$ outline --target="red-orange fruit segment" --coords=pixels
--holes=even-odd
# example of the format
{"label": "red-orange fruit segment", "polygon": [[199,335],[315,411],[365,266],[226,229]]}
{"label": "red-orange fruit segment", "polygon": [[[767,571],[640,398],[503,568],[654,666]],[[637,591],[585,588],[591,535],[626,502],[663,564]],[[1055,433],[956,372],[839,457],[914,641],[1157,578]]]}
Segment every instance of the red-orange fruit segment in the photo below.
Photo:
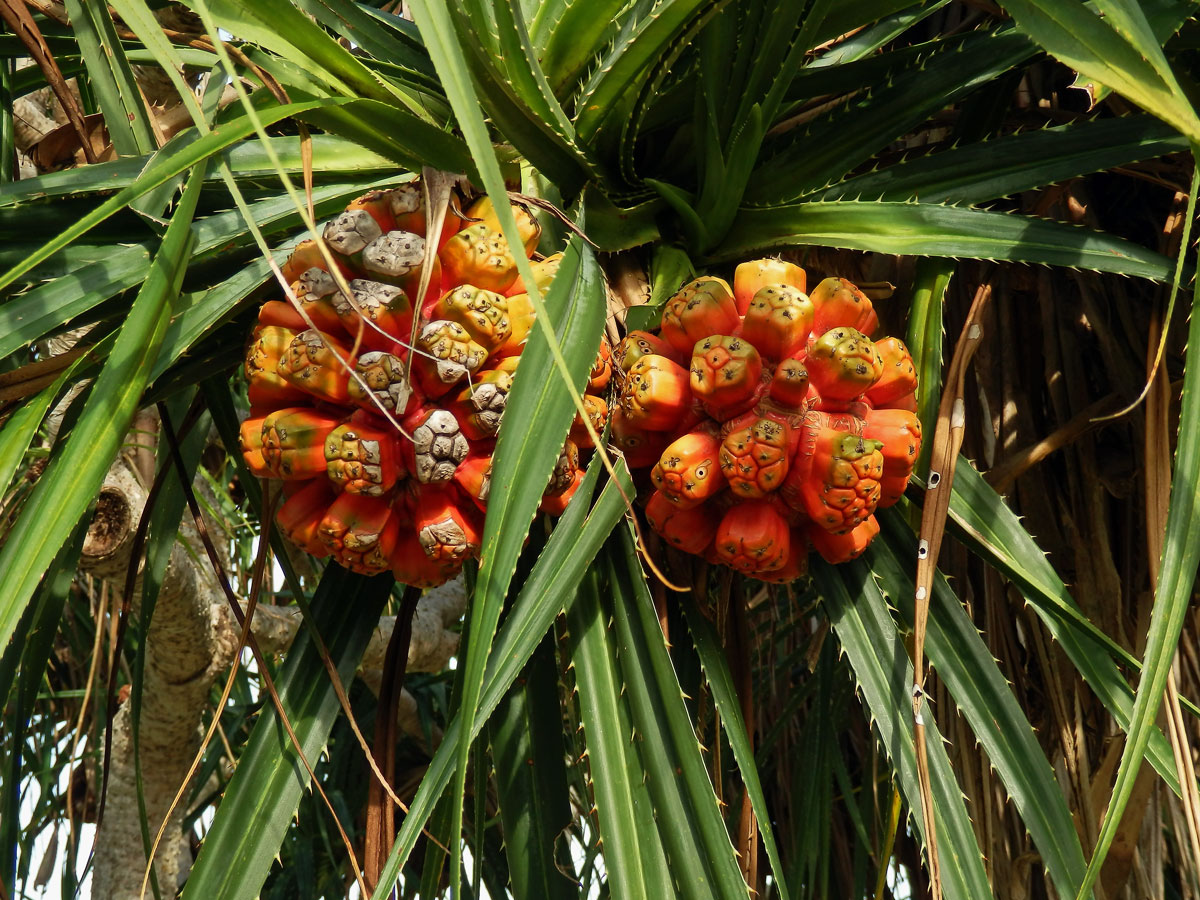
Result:
{"label": "red-orange fruit segment", "polygon": [[407,468],[420,484],[432,484],[450,481],[457,467],[467,455],[469,443],[454,415],[446,409],[422,407],[407,416],[402,423],[405,431],[411,440],[406,440],[401,446]]}
{"label": "red-orange fruit segment", "polygon": [[788,425],[773,419],[748,414],[735,421],[721,443],[719,455],[721,469],[734,495],[746,498],[759,498],[780,487],[788,473],[790,450],[793,443]]}
{"label": "red-orange fruit segment", "polygon": [[405,292],[396,286],[366,279],[355,279],[349,282],[350,297],[340,290],[331,295],[330,300],[344,330],[350,337],[350,341],[368,349],[389,350],[399,341],[408,342],[412,321],[412,307]]}
{"label": "red-orange fruit segment", "polygon": [[769,396],[771,401],[783,408],[793,412],[803,412],[805,408],[810,386],[808,371],[805,365],[800,359],[790,358],[782,361],[776,368],[769,387]]}
{"label": "red-orange fruit segment", "polygon": [[728,335],[714,334],[696,342],[690,361],[689,381],[692,393],[701,403],[707,413],[718,421],[728,419],[751,407],[761,395],[765,387],[762,380],[762,361],[754,345],[748,339]]}
{"label": "red-orange fruit segment", "polygon": [[595,393],[600,393],[607,387],[611,379],[612,371],[612,349],[606,337],[602,336],[596,358],[590,371],[586,390]]}
{"label": "red-orange fruit segment", "polygon": [[815,524],[809,525],[806,530],[809,541],[827,563],[838,564],[850,561],[861,555],[881,530],[873,514],[847,533],[831,533]]}
{"label": "red-orange fruit segment", "polygon": [[489,442],[485,448],[473,446],[468,454],[455,470],[453,479],[481,510],[485,510],[490,488],[490,483],[494,446]]}
{"label": "red-orange fruit segment", "polygon": [[808,542],[804,527],[791,527],[789,535],[789,555],[781,568],[765,572],[758,572],[753,576],[763,581],[779,584],[786,584],[796,580],[807,574],[808,568]]}
{"label": "red-orange fruit segment", "polygon": [[627,374],[638,361],[645,356],[654,355],[662,356],[676,362],[681,362],[684,358],[674,347],[656,335],[640,330],[629,331],[612,352],[613,374],[617,381],[617,391],[622,389]]}
{"label": "red-orange fruit segment", "polygon": [[911,354],[903,341],[895,337],[887,337],[875,342],[876,349],[884,365],[882,377],[866,392],[865,400],[877,408],[891,407],[916,391],[917,385],[917,375]]}
{"label": "red-orange fruit segment", "polygon": [[[589,421],[597,435],[602,435],[609,414],[608,406],[603,398],[587,393],[582,399]],[[569,433],[569,437],[580,449],[591,449],[594,445],[592,439],[584,425],[581,416],[577,413]]]}
{"label": "red-orange fruit segment", "polygon": [[417,535],[412,529],[411,523],[406,523],[401,529],[390,559],[391,567],[396,580],[401,584],[424,589],[438,586],[453,578],[461,569],[462,563],[451,560],[434,560],[427,555]]}
{"label": "red-orange fruit segment", "polygon": [[[313,266],[298,274],[290,284],[305,323],[301,330],[314,327],[323,332],[340,336],[343,330],[342,321],[333,302],[334,295],[338,293],[338,288],[334,277],[321,266]],[[352,279],[346,278],[347,284]]]}
{"label": "red-orange fruit segment", "polygon": [[805,510],[813,521],[829,532],[842,533],[850,531],[874,513],[881,495],[879,480],[882,476],[883,462],[881,442],[823,427],[818,434],[808,477],[800,493]]}
{"label": "red-orange fruit segment", "polygon": [[922,435],[920,421],[915,414],[906,410],[894,409],[869,410],[865,418],[864,437],[882,443],[883,470],[881,481],[881,494],[877,508],[886,508],[896,503],[904,492],[920,452]]}
{"label": "red-orange fruit segment", "polygon": [[669,438],[665,433],[648,431],[632,424],[618,404],[610,412],[611,424],[610,434],[613,447],[621,451],[630,468],[636,469],[654,465],[669,442]]}
{"label": "red-orange fruit segment", "polygon": [[806,272],[800,266],[777,259],[766,258],[742,263],[735,269],[733,289],[737,313],[745,315],[755,295],[766,285],[786,285],[802,293],[806,292]]}
{"label": "red-orange fruit segment", "polygon": [[554,517],[560,517],[565,511],[567,506],[575,495],[584,478],[584,471],[576,470],[573,476],[571,484],[564,490],[552,495],[544,495],[539,508],[543,512]]}
{"label": "red-orange fruit segment", "polygon": [[[340,423],[341,418],[309,408],[293,407],[274,411],[263,418],[260,432],[259,445],[264,465],[271,477],[291,480],[324,477],[326,469],[324,442],[329,433]],[[252,436],[248,436],[254,449]]]}
{"label": "red-orange fruit segment", "polygon": [[302,389],[318,399],[341,405],[349,405],[351,401],[349,390],[350,374],[356,362],[348,347],[326,334],[310,329],[296,335],[277,365],[277,372],[293,386]]}
{"label": "red-orange fruit segment", "polygon": [[651,354],[641,358],[627,374],[619,402],[630,425],[650,431],[667,431],[678,426],[686,413],[691,398],[688,371],[667,358]]}
{"label": "red-orange fruit segment", "polygon": [[730,287],[724,280],[712,277],[702,277],[690,282],[666,302],[662,315],[662,337],[686,358],[691,354],[696,343],[711,335],[732,334],[741,322]]}
{"label": "red-orange fruit segment", "polygon": [[302,315],[287,301],[274,300],[265,302],[260,308],[258,315],[258,326],[277,326],[285,328],[295,333],[304,330],[309,327]]}
{"label": "red-orange fruit segment", "polygon": [[275,477],[272,470],[268,467],[262,452],[262,428],[265,416],[252,416],[241,422],[239,430],[239,439],[240,449],[247,466],[255,476],[265,478]]}
{"label": "red-orange fruit segment", "polygon": [[726,480],[721,469],[719,455],[720,439],[709,430],[695,430],[684,435],[667,446],[652,470],[651,478],[659,493],[681,509],[694,507],[723,490]]}
{"label": "red-orange fruit segment", "polygon": [[418,488],[413,508],[413,522],[422,548],[428,557],[437,562],[459,564],[468,558],[478,556],[482,527],[478,511],[468,498],[453,485],[423,485]]}
{"label": "red-orange fruit segment", "polygon": [[813,334],[819,336],[832,328],[843,326],[853,328],[869,336],[878,330],[878,320],[871,301],[857,286],[844,278],[832,277],[823,280],[810,292],[809,297],[814,306]]}
{"label": "red-orange fruit segment", "polygon": [[497,433],[512,384],[513,376],[502,369],[490,369],[480,373],[454,397],[454,401],[447,406],[456,415],[465,436],[472,441],[485,440],[494,437]]}
{"label": "red-orange fruit segment", "polygon": [[766,285],[755,294],[744,316],[741,332],[744,338],[752,342],[765,359],[774,363],[798,353],[804,350],[812,328],[813,318],[813,304],[803,292],[787,285]]}
{"label": "red-orange fruit segment", "polygon": [[295,484],[298,488],[288,496],[277,511],[276,521],[283,534],[299,548],[317,557],[329,556],[330,550],[319,538],[319,526],[336,496],[334,492],[324,479],[314,479],[302,482],[290,482],[285,484]]}
{"label": "red-orange fruit segment", "polygon": [[[333,429],[325,440],[326,473],[330,482],[341,491],[380,497],[389,492],[404,474],[395,434],[389,428],[375,427],[365,422],[352,420]],[[355,418],[364,418],[360,412]]]}
{"label": "red-orange fruit segment", "polygon": [[725,514],[718,527],[713,547],[715,556],[722,562],[746,574],[753,575],[782,568],[787,561],[790,551],[790,537],[788,524],[773,505],[764,500],[746,500],[731,507]]}
{"label": "red-orange fruit segment", "polygon": [[356,361],[355,370],[357,377],[350,380],[348,391],[351,400],[363,409],[378,415],[382,415],[381,409],[396,415],[403,415],[412,397],[412,390],[404,375],[404,364],[401,358],[391,353],[380,351],[369,351],[360,355]]}
{"label": "red-orange fruit segment", "polygon": [[719,519],[709,504],[683,508],[669,499],[660,491],[654,491],[645,507],[647,519],[653,529],[673,546],[685,552],[697,555],[703,554],[715,538]]}
{"label": "red-orange fruit segment", "polygon": [[390,559],[399,531],[399,521],[393,519],[389,500],[358,494],[341,493],[333,502],[320,523],[318,530],[319,537],[339,564],[353,571],[365,574],[377,574],[390,568]]}
{"label": "red-orange fruit segment", "polygon": [[883,371],[883,363],[872,341],[860,332],[848,326],[839,326],[824,333],[810,345],[805,362],[811,385],[816,389],[824,403],[848,403],[860,397],[878,381]]}

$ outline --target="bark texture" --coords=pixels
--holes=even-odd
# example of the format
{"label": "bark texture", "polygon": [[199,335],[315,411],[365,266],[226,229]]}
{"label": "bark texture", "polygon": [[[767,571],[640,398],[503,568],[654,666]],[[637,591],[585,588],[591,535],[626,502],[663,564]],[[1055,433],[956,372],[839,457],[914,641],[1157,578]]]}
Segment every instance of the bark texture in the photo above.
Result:
{"label": "bark texture", "polygon": [[[146,667],[139,735],[145,801],[152,834],[158,829],[198,749],[212,686],[233,661],[239,629],[206,559],[198,534],[184,517],[146,640]],[[139,897],[146,861],[140,829],[129,701],[124,702],[115,716],[106,812],[97,841],[93,887],[96,900],[132,900]],[[146,502],[146,489],[127,460],[121,459],[113,466],[103,486],[96,517],[86,543],[81,568],[109,581],[114,591],[122,592],[132,550],[133,536]],[[409,671],[439,671],[457,648],[458,634],[450,629],[466,607],[465,590],[460,581],[427,594],[415,614]],[[188,841],[182,827],[186,802],[174,809],[154,863],[161,891],[170,896],[185,877],[191,862]],[[298,610],[291,607],[259,606],[252,627],[264,653],[284,653],[302,624]],[[384,653],[395,619],[386,616],[380,623],[364,657],[361,673],[372,690],[378,690]],[[406,693],[398,700],[401,728],[422,736],[414,699]],[[141,589],[140,572],[133,598],[135,612]]]}

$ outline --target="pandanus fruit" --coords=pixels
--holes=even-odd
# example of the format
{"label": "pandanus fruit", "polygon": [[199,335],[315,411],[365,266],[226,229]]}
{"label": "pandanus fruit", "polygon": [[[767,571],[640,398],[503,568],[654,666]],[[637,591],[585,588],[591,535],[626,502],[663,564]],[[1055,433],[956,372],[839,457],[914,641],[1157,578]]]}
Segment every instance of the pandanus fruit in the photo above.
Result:
{"label": "pandanus fruit", "polygon": [[[284,499],[276,516],[281,532],[302,549],[368,575],[390,570],[404,583],[427,588],[455,575],[467,559],[478,556],[491,478],[492,456],[517,364],[535,316],[533,302],[518,281],[513,253],[501,235],[495,208],[485,199],[468,206],[465,220],[447,210],[430,271],[425,273],[428,217],[419,181],[363,195],[322,228],[326,254],[315,241],[302,242],[281,269],[291,286],[290,297],[265,302],[245,354],[252,413],[241,426],[242,453],[254,474],[283,482]],[[582,482],[578,444],[568,440],[541,508],[560,514]],[[603,431],[609,409],[601,395],[612,375],[611,349],[604,342],[589,377],[585,403],[595,430]],[[533,255],[541,230],[528,208],[514,203],[522,245],[516,251]],[[537,289],[547,291],[562,255],[532,262]],[[676,413],[664,406],[657,414],[664,428]],[[429,283],[424,297],[417,297],[422,281]],[[409,347],[415,319],[417,346]]]}
{"label": "pandanus fruit", "polygon": [[[902,496],[920,448],[920,427],[915,415],[916,377],[910,354],[898,338],[871,339],[879,324],[871,300],[846,278],[825,278],[807,294],[804,269],[780,260],[758,260],[738,265],[731,288],[718,278],[700,278],[686,285],[663,305],[660,334],[632,330],[612,353],[621,402],[611,418],[613,441],[633,468],[648,468],[653,491],[646,505],[647,521],[670,545],[764,580],[785,583],[805,574],[810,548],[832,563],[861,555],[879,530],[874,513]],[[686,391],[671,366],[691,353]]]}

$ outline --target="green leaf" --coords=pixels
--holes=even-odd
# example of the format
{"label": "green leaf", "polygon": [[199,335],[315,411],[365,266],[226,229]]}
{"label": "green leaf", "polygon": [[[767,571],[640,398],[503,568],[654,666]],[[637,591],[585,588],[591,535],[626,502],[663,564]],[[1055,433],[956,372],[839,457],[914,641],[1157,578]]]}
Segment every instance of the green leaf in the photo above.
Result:
{"label": "green leaf", "polygon": [[906,66],[877,86],[874,81],[856,85],[856,93],[845,104],[801,131],[797,130],[778,140],[786,145],[759,165],[746,192],[747,204],[775,204],[824,187],[869,159],[955,100],[990,82],[1031,55],[1033,49],[1027,38],[1010,30],[993,33],[971,34],[962,40],[948,41],[928,58],[913,55]]}
{"label": "green leaf", "polygon": [[1142,10],[1127,0],[1097,0],[1095,11],[1080,3],[1057,0],[1003,0],[1002,5],[1013,17],[1018,27],[1052,55],[1089,78],[1116,91],[1175,128],[1194,143],[1200,141],[1200,122],[1187,96],[1178,83]]}
{"label": "green leaf", "polygon": [[637,20],[627,19],[623,30],[607,53],[598,61],[593,63],[593,74],[586,81],[576,102],[576,130],[581,142],[587,144],[593,142],[618,110],[626,109],[628,98],[636,96],[647,81],[654,67],[665,65],[680,49],[680,38],[719,9],[723,4],[714,0],[665,0],[656,5],[653,13]]}
{"label": "green leaf", "polygon": [[72,430],[62,451],[45,470],[0,552],[0,645],[5,645],[40,578],[90,504],[131,423],[161,345],[173,303],[178,294],[192,241],[191,223],[203,183],[201,171],[192,176],[151,265],[151,270],[132,305],[109,357],[96,382],[80,420]]}
{"label": "green leaf", "polygon": [[[996,770],[1033,841],[1059,896],[1073,896],[1081,885],[1085,864],[1072,816],[1033,729],[983,639],[943,575],[937,573],[931,601],[925,647],[930,663],[951,693],[957,710],[965,717]],[[885,533],[872,543],[857,566],[869,569],[890,601],[904,617],[906,626],[912,628],[914,612],[913,562],[917,556],[916,537],[897,512],[891,509],[880,514]]]}
{"label": "green leaf", "polygon": [[742,209],[728,239],[713,256],[714,261],[745,258],[753,252],[794,245],[814,245],[904,255],[977,258],[1065,266],[1136,276],[1162,281],[1170,280],[1174,265],[1171,259],[1124,240],[1079,226],[985,210],[913,203],[840,201],[828,203],[808,202],[770,208]]}
{"label": "green leaf", "polygon": [[558,678],[553,642],[545,639],[494,715],[489,728],[497,796],[513,897],[570,900],[578,896],[577,884],[569,878],[556,859],[557,836],[572,822],[565,765],[566,752],[563,741],[563,722],[558,693]]}
{"label": "green leaf", "polygon": [[[178,152],[170,154],[159,153],[133,184],[110,197],[93,210],[62,230],[60,234],[0,276],[0,290],[14,283],[23,275],[143,195],[254,132],[254,126],[248,117],[243,116],[219,126],[211,133],[180,148]],[[335,104],[340,101],[321,100],[272,107],[258,112],[262,123],[268,125],[321,106]]]}
{"label": "green leaf", "polygon": [[[1058,644],[1122,729],[1130,728],[1133,692],[1117,667],[1117,661],[1136,670],[1140,662],[1090,622],[1079,608],[1044,553],[1010,509],[965,458],[960,456],[956,467],[947,528],[972,551],[1013,581]],[[1178,793],[1179,786],[1171,750],[1161,732],[1155,729],[1150,741],[1150,759],[1159,775]]]}
{"label": "green leaf", "polygon": [[1098,171],[1189,149],[1189,143],[1168,126],[1149,115],[1132,115],[1118,118],[1096,120],[1007,136],[984,142],[969,144],[913,159],[840,182],[816,195],[819,200],[856,199],[899,201],[914,199],[924,203],[976,204]]}
{"label": "green leaf", "polygon": [[763,791],[737,693],[723,648],[708,619],[701,613],[691,592],[680,594],[680,602],[726,735],[733,753],[745,788],[749,795],[767,854],[770,860],[780,898],[787,900],[791,895],[785,880],[785,870],[777,846],[769,808]]}
{"label": "green leaf", "polygon": [[615,644],[608,613],[604,606],[598,566],[587,571],[577,597],[567,611],[567,623],[581,722],[586,741],[588,770],[610,893],[619,900],[650,900],[675,896],[640,762],[634,749],[632,716],[617,666]]}
{"label": "green leaf", "polygon": [[[1077,897],[1082,898],[1098,877],[1108,850],[1115,837],[1152,735],[1157,731],[1155,722],[1188,613],[1200,559],[1200,388],[1200,378],[1194,356],[1200,343],[1200,316],[1195,315],[1200,285],[1193,281],[1192,309],[1188,337],[1188,363],[1185,367],[1177,445],[1165,535],[1141,675],[1114,786],[1083,885]],[[1195,215],[1200,169],[1199,162],[1193,172],[1181,248],[1190,246],[1190,226]]]}
{"label": "green leaf", "polygon": [[[271,703],[267,702],[226,790],[182,893],[183,898],[257,898],[310,779]],[[372,577],[353,574],[332,563],[325,569],[311,605],[315,627],[321,635],[343,684],[350,683],[378,621],[394,581],[390,573]],[[340,713],[340,705],[316,645],[307,629],[300,629],[275,682],[280,700],[308,761],[315,764]],[[346,615],[347,607],[353,608],[354,615]]]}
{"label": "green leaf", "polygon": [[[628,472],[622,465],[617,469],[621,482],[607,482],[590,512],[587,503],[602,467],[598,459],[594,457],[584,480],[546,545],[496,636],[470,737],[473,741],[562,609],[571,605],[577,588],[606,538],[627,509],[625,499],[633,489]],[[403,821],[397,839],[372,900],[386,900],[436,804],[454,774],[463,723],[461,708],[451,721]]]}
{"label": "green leaf", "polygon": [[924,440],[916,472],[926,473],[941,395],[941,383],[943,344],[943,311],[946,290],[957,265],[951,259],[919,259],[914,276],[906,342],[913,356],[918,378],[918,411],[923,435],[928,437]]}
{"label": "green leaf", "polygon": [[64,0],[73,32],[89,74],[88,85],[96,96],[111,140],[116,151],[122,156],[141,156],[156,149],[157,142],[141,93],[117,35],[107,7],[82,0]]}
{"label": "green leaf", "polygon": [[[868,570],[860,566],[832,566],[816,560],[811,571],[842,648],[848,658],[868,712],[893,767],[918,829],[925,834],[911,725],[913,670],[905,647],[888,610],[886,601]],[[944,894],[950,900],[976,900],[992,896],[971,824],[942,740],[934,722],[926,720],[926,739],[937,823],[936,831]]]}
{"label": "green leaf", "polygon": [[629,530],[624,528],[608,548],[607,565],[617,635],[620,670],[629,699],[637,738],[636,746],[644,768],[663,843],[668,859],[690,861],[674,873],[682,896],[698,900],[742,898],[750,892],[743,879],[684,699],[640,566],[634,540]]}

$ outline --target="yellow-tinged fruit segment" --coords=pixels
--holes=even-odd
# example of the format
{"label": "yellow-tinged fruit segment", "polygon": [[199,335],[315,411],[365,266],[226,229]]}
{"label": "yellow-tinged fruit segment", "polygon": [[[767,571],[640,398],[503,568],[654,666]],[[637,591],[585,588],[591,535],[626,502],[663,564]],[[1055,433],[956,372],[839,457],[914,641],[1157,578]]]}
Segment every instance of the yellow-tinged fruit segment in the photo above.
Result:
{"label": "yellow-tinged fruit segment", "polygon": [[806,291],[807,280],[805,270],[800,266],[778,259],[762,259],[745,262],[739,265],[735,271],[733,287],[737,312],[741,315],[746,314],[756,294],[766,286],[786,286],[802,294]]}
{"label": "yellow-tinged fruit segment", "polygon": [[858,399],[879,380],[883,373],[884,364],[872,341],[856,329],[840,325],[822,334],[809,348],[806,361],[810,382],[826,404],[841,404]]}

